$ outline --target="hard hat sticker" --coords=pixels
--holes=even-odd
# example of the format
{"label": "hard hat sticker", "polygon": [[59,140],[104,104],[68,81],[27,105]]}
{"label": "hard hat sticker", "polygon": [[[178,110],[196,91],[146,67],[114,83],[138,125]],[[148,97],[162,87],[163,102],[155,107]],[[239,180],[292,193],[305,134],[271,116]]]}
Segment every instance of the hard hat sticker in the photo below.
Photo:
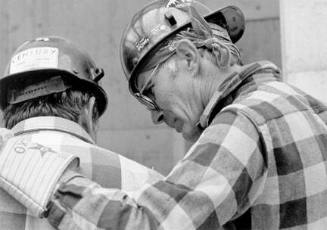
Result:
{"label": "hard hat sticker", "polygon": [[58,60],[59,52],[58,48],[50,47],[39,47],[37,48],[31,48],[23,51],[19,53],[12,57],[10,64],[10,68],[9,73],[12,74],[20,72],[29,71],[35,69],[53,68],[57,68],[58,66]]}
{"label": "hard hat sticker", "polygon": [[169,0],[166,6],[167,7],[177,7],[175,8],[181,7],[188,3],[192,3],[192,0]]}

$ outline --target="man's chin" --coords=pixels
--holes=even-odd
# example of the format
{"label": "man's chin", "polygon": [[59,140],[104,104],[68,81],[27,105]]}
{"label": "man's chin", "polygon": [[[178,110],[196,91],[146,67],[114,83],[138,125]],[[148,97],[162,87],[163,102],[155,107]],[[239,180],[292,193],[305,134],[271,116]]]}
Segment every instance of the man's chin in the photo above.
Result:
{"label": "man's chin", "polygon": [[182,135],[185,140],[191,142],[196,142],[200,135],[201,134],[199,130],[192,130],[192,132],[186,132],[188,133],[183,132]]}

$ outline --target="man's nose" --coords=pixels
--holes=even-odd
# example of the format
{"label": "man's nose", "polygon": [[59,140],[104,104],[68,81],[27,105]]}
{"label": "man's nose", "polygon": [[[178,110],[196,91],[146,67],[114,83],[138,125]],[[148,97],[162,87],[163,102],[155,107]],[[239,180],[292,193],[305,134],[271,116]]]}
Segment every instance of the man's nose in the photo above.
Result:
{"label": "man's nose", "polygon": [[163,120],[164,116],[162,111],[157,111],[153,110],[152,112],[151,110],[151,117],[154,124],[159,124],[163,122]]}

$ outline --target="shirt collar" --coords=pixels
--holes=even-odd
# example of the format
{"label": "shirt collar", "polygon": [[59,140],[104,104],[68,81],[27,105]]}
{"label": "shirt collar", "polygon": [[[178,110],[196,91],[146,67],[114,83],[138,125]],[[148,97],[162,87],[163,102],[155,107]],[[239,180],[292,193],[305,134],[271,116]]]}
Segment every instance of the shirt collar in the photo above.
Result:
{"label": "shirt collar", "polygon": [[13,127],[12,130],[14,133],[14,135],[19,135],[25,133],[42,131],[43,130],[51,130],[68,133],[81,139],[87,142],[94,144],[95,142],[94,141],[86,131],[78,124],[72,121],[63,118],[51,116],[39,116],[41,117],[36,117],[27,119],[20,122]]}
{"label": "shirt collar", "polygon": [[197,126],[202,130],[209,126],[210,120],[214,112],[219,112],[219,110],[217,111],[216,108],[218,104],[228,97],[235,89],[239,88],[244,81],[255,74],[260,73],[273,73],[277,78],[281,78],[279,77],[280,71],[277,66],[272,63],[268,61],[263,61],[259,62],[256,62],[248,66],[246,69],[239,73],[235,72],[233,73],[222,82],[218,89],[211,98],[209,102],[205,108],[201,116]]}

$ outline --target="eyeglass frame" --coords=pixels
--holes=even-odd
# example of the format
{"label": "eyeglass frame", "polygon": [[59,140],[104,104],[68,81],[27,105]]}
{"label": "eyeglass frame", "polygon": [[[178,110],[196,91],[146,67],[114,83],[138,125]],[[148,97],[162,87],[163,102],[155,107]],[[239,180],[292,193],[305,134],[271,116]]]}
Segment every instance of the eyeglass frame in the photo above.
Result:
{"label": "eyeglass frame", "polygon": [[139,102],[147,107],[147,109],[151,111],[155,111],[159,112],[162,111],[155,101],[149,97],[143,94],[144,90],[146,89],[150,82],[153,78],[159,68],[159,66],[163,63],[158,63],[152,71],[149,77],[144,84],[141,90],[140,91],[135,93],[134,95]]}

